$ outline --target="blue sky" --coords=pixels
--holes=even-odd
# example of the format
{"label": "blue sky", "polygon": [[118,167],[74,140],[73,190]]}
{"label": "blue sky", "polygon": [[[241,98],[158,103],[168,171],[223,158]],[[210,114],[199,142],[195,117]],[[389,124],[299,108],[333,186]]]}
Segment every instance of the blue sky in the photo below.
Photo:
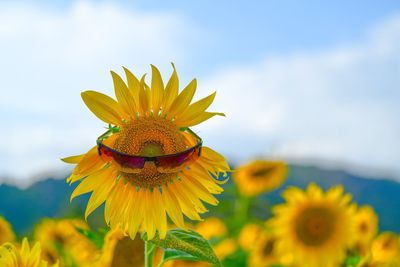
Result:
{"label": "blue sky", "polygon": [[18,2],[0,2],[0,74],[1,80],[0,121],[8,127],[0,144],[0,149],[7,152],[0,154],[0,177],[12,177],[25,179],[65,167],[58,160],[61,156],[83,152],[92,145],[103,124],[88,112],[80,99],[79,92],[90,88],[112,94],[110,68],[122,73],[121,65],[127,66],[139,75],[150,71],[149,63],[157,64],[166,78],[171,72],[170,62],[175,62],[183,84],[196,76],[199,82],[199,98],[217,89],[217,97],[213,109],[227,113],[227,119],[218,118],[197,128],[209,145],[226,154],[231,161],[240,162],[259,156],[282,158],[292,161],[331,162],[337,166],[350,165],[365,172],[378,171],[400,177],[399,154],[395,148],[400,146],[399,74],[400,70],[400,3],[396,1],[264,1],[255,2],[204,1],[185,4],[181,1],[66,1],[62,2],[44,1]]}

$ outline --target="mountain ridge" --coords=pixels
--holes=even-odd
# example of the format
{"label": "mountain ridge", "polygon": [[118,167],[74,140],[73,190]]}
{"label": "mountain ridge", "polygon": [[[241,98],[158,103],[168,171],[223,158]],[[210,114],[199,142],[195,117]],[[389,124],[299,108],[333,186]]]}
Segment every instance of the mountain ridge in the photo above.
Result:
{"label": "mountain ridge", "polygon": [[[351,192],[354,201],[360,205],[368,204],[373,206],[380,218],[380,229],[400,232],[400,209],[397,205],[400,201],[400,183],[390,180],[376,177],[376,179],[366,178],[341,170],[329,170],[312,166],[290,165],[288,178],[281,188],[260,197],[260,201],[254,210],[262,217],[268,216],[272,205],[283,201],[280,195],[284,189],[290,186],[306,187],[309,183],[314,182],[325,189],[338,184],[342,184],[347,192]],[[0,185],[0,214],[10,221],[19,236],[30,233],[32,226],[38,222],[44,217],[56,218],[61,217],[71,217],[78,216],[83,218],[84,211],[89,195],[84,195],[70,203],[69,198],[76,185],[69,186],[64,179],[49,178],[45,180],[39,181],[24,189],[20,189],[15,186],[6,184]],[[95,227],[104,227],[101,208],[88,218],[89,223]],[[231,180],[225,187],[226,193],[217,197],[221,200],[232,198],[229,193],[234,185]],[[211,216],[219,208],[211,208]]]}

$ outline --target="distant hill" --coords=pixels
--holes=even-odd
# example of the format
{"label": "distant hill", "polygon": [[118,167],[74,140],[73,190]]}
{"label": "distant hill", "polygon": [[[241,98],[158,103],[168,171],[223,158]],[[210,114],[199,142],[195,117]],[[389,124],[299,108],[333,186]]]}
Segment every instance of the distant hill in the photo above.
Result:
{"label": "distant hill", "polygon": [[[257,202],[253,212],[262,217],[267,217],[271,206],[282,201],[280,194],[287,186],[293,185],[305,188],[308,183],[315,182],[325,189],[336,184],[343,184],[346,190],[352,193],[354,201],[360,204],[368,204],[374,207],[380,218],[380,229],[400,232],[400,184],[393,181],[381,179],[367,179],[342,171],[325,170],[317,167],[297,166],[290,166],[289,177],[283,187],[260,198]],[[69,197],[75,186],[69,186],[64,180],[49,179],[38,182],[23,191],[13,186],[5,185],[0,185],[0,214],[6,217],[13,225],[15,231],[20,235],[30,233],[32,226],[44,217],[66,217],[83,216],[88,196],[80,197],[69,204]],[[230,182],[225,186],[227,191],[220,196],[222,207],[224,202],[230,202],[235,198],[231,193],[234,183]],[[102,211],[97,211],[89,218],[89,222],[96,227],[103,226]],[[220,208],[210,208],[211,211],[222,212]]]}

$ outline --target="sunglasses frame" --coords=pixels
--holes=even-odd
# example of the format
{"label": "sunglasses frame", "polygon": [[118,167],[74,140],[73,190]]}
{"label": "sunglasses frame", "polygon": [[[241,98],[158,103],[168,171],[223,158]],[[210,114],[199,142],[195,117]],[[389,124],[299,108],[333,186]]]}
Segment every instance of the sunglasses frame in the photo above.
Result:
{"label": "sunglasses frame", "polygon": [[[155,156],[147,156],[133,155],[121,152],[114,149],[104,144],[103,140],[107,139],[110,135],[114,133],[119,132],[119,127],[115,126],[114,127],[110,125],[107,131],[100,136],[98,138],[96,142],[98,149],[98,153],[101,157],[102,153],[102,148],[106,149],[113,154],[114,153],[120,156],[132,158],[143,159],[143,166],[139,166],[138,168],[144,168],[146,162],[153,162],[158,168],[160,160],[167,158],[171,158],[178,157],[187,153],[187,154],[198,149],[198,157],[200,157],[203,143],[202,139],[188,127],[182,128],[179,130],[188,132],[196,137],[198,141],[196,145],[178,153],[170,154]],[[183,165],[184,161],[182,164]]]}

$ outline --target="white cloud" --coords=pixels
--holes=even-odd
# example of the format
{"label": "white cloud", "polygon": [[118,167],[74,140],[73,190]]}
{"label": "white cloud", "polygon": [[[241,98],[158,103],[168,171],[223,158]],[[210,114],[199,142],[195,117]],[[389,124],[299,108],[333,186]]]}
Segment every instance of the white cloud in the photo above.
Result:
{"label": "white cloud", "polygon": [[175,13],[147,12],[130,9],[111,3],[93,3],[82,1],[75,1],[68,8],[55,9],[9,3],[0,3],[0,70],[1,76],[0,119],[3,133],[0,143],[1,156],[0,167],[0,176],[15,176],[23,179],[50,169],[64,168],[64,164],[59,161],[59,157],[81,152],[93,145],[93,136],[99,133],[104,124],[94,118],[82,103],[79,95],[82,90],[93,89],[112,94],[111,76],[107,74],[110,68],[122,73],[122,65],[132,68],[136,73],[143,73],[149,69],[148,63],[164,66],[170,70],[169,62],[178,61],[183,64],[187,52],[184,44],[193,37],[189,31],[190,25],[180,14]]}
{"label": "white cloud", "polygon": [[344,45],[323,51],[317,51],[274,57],[269,57],[250,65],[231,67],[221,71],[208,80],[204,88],[218,88],[218,104],[215,109],[226,112],[228,119],[222,123],[219,121],[209,125],[217,135],[211,140],[216,143],[225,140],[224,151],[245,158],[260,154],[289,158],[310,158],[353,163],[369,167],[388,169],[400,173],[400,152],[400,15],[370,29],[365,38],[357,43]]}

